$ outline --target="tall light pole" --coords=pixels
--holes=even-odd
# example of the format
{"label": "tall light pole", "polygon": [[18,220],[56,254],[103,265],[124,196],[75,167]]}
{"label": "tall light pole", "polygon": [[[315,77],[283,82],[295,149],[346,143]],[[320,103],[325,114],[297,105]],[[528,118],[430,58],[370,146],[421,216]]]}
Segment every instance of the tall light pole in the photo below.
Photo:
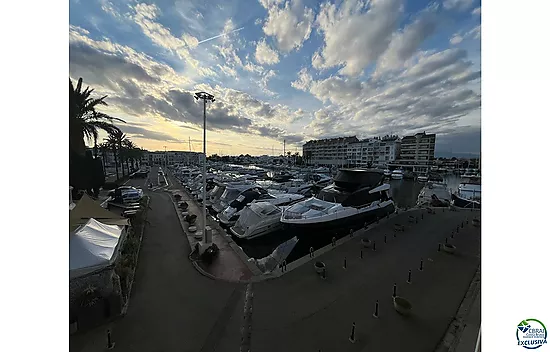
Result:
{"label": "tall light pole", "polygon": [[165,170],[167,167],[167,152],[166,148],[168,147],[164,146],[165,152]]}
{"label": "tall light pole", "polygon": [[199,92],[194,95],[196,100],[203,99],[203,158],[203,190],[202,194],[203,202],[203,243],[206,244],[212,243],[211,242],[210,234],[206,232],[206,107],[207,101],[215,102],[214,96],[208,93],[204,92]]}

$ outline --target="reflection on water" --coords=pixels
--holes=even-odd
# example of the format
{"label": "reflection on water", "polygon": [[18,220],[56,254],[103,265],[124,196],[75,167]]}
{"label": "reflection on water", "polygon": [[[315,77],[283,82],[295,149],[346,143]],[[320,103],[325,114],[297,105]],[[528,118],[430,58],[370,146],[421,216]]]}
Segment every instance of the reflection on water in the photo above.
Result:
{"label": "reflection on water", "polygon": [[[398,207],[411,207],[415,205],[419,194],[421,190],[426,184],[417,181],[401,179],[403,180],[393,180],[389,181],[391,188],[391,193],[394,200]],[[461,181],[460,177],[456,175],[444,175],[444,181],[451,192],[457,191],[456,190]]]}

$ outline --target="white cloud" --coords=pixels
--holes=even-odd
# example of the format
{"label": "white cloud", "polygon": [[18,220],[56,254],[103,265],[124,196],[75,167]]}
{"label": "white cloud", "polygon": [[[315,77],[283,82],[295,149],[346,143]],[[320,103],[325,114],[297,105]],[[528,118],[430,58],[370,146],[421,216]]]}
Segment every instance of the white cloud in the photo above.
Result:
{"label": "white cloud", "polygon": [[479,110],[481,100],[479,86],[480,72],[473,70],[472,63],[466,60],[466,51],[457,49],[451,49],[440,52],[423,52],[416,55],[410,67],[396,75],[380,80],[372,77],[364,81],[352,78],[345,78],[334,76],[310,83],[310,93],[322,102],[332,104],[316,113],[314,121],[308,126],[318,136],[342,135],[350,131],[359,134],[378,135],[392,132],[409,133],[423,129],[430,130],[445,128],[451,129],[456,126],[461,117]]}
{"label": "white cloud", "polygon": [[316,23],[324,37],[324,45],[318,57],[314,56],[312,64],[318,67],[328,68],[338,66],[343,66],[339,73],[352,76],[360,74],[367,65],[375,62],[378,58],[388,47],[391,41],[393,32],[397,27],[403,8],[401,0],[379,0],[372,2],[365,13],[365,3],[356,0],[345,2],[337,9],[336,5],[328,3],[322,4]]}
{"label": "white cloud", "polygon": [[308,73],[306,68],[302,68],[298,74],[298,79],[295,81],[291,82],[291,86],[299,90],[306,91],[308,91],[311,85],[312,81],[312,76]]}
{"label": "white cloud", "polygon": [[266,35],[275,37],[278,48],[284,52],[288,52],[301,47],[303,42],[309,38],[314,17],[313,11],[302,4],[301,0],[290,0],[284,3],[283,8],[279,7],[280,1],[265,1],[261,0],[262,4],[268,9],[268,17],[266,22],[264,23],[263,30]]}
{"label": "white cloud", "polygon": [[443,3],[443,7],[448,10],[451,10],[464,11],[468,9],[472,6],[473,0],[444,0]]}
{"label": "white cloud", "polygon": [[279,56],[277,52],[270,47],[265,41],[264,39],[257,43],[255,54],[256,61],[261,64],[271,65],[279,62]]}
{"label": "white cloud", "polygon": [[463,41],[463,37],[458,34],[454,34],[449,41],[451,45],[456,45],[462,42]]}
{"label": "white cloud", "polygon": [[404,30],[394,33],[388,48],[380,58],[377,63],[377,71],[382,72],[388,70],[394,70],[402,67],[406,60],[410,58],[416,51],[420,45],[424,40],[435,32],[437,22],[434,13],[428,10],[413,22],[404,28]]}
{"label": "white cloud", "polygon": [[480,16],[481,14],[481,7],[477,7],[479,8],[476,8],[471,12],[473,16]]}

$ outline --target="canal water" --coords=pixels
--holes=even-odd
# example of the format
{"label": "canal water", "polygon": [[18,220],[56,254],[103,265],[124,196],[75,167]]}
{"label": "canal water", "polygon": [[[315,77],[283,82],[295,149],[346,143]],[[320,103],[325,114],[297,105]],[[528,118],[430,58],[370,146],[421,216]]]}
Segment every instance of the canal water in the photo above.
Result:
{"label": "canal water", "polygon": [[[249,257],[259,259],[263,258],[269,255],[281,244],[292,237],[292,235],[282,230],[267,235],[251,241],[242,241],[234,237],[235,241]],[[390,190],[392,197],[398,208],[411,207],[416,204],[418,195],[422,188],[427,184],[411,180],[392,180],[388,181],[391,187]],[[310,244],[299,243],[288,258],[287,262],[291,262],[303,256],[307,255]],[[455,192],[460,182],[460,177],[455,175],[444,176],[444,181],[451,192]],[[329,244],[331,240],[327,240],[326,243],[314,243],[315,250]],[[346,235],[343,232],[339,234],[335,232],[335,237],[340,238]]]}

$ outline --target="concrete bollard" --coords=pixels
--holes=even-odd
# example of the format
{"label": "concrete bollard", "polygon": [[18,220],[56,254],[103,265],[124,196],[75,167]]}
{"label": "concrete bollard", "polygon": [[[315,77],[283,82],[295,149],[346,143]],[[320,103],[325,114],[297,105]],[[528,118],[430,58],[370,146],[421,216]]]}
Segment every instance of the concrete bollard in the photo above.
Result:
{"label": "concrete bollard", "polygon": [[410,284],[411,284],[411,280],[412,270],[409,270],[408,272],[408,276],[407,283]]}
{"label": "concrete bollard", "polygon": [[349,341],[352,343],[355,343],[355,331],[356,325],[354,321],[352,324],[351,333],[349,337]]}
{"label": "concrete bollard", "polygon": [[115,345],[114,341],[113,343],[111,337],[111,333],[109,329],[107,331],[107,349],[113,349]]}
{"label": "concrete bollard", "polygon": [[347,261],[346,257],[344,257],[343,264],[343,269],[347,269]]}
{"label": "concrete bollard", "polygon": [[397,290],[397,286],[394,282],[393,288],[393,292],[392,297],[396,297]]}
{"label": "concrete bollard", "polygon": [[376,241],[373,241],[373,251],[376,251]]}
{"label": "concrete bollard", "polygon": [[333,237],[332,240],[332,246],[334,247],[336,244],[336,237]]}
{"label": "concrete bollard", "polygon": [[375,303],[375,309],[373,315],[374,318],[378,318],[379,314],[379,303],[378,299]]}
{"label": "concrete bollard", "polygon": [[423,260],[421,257],[419,271],[423,271]]}

